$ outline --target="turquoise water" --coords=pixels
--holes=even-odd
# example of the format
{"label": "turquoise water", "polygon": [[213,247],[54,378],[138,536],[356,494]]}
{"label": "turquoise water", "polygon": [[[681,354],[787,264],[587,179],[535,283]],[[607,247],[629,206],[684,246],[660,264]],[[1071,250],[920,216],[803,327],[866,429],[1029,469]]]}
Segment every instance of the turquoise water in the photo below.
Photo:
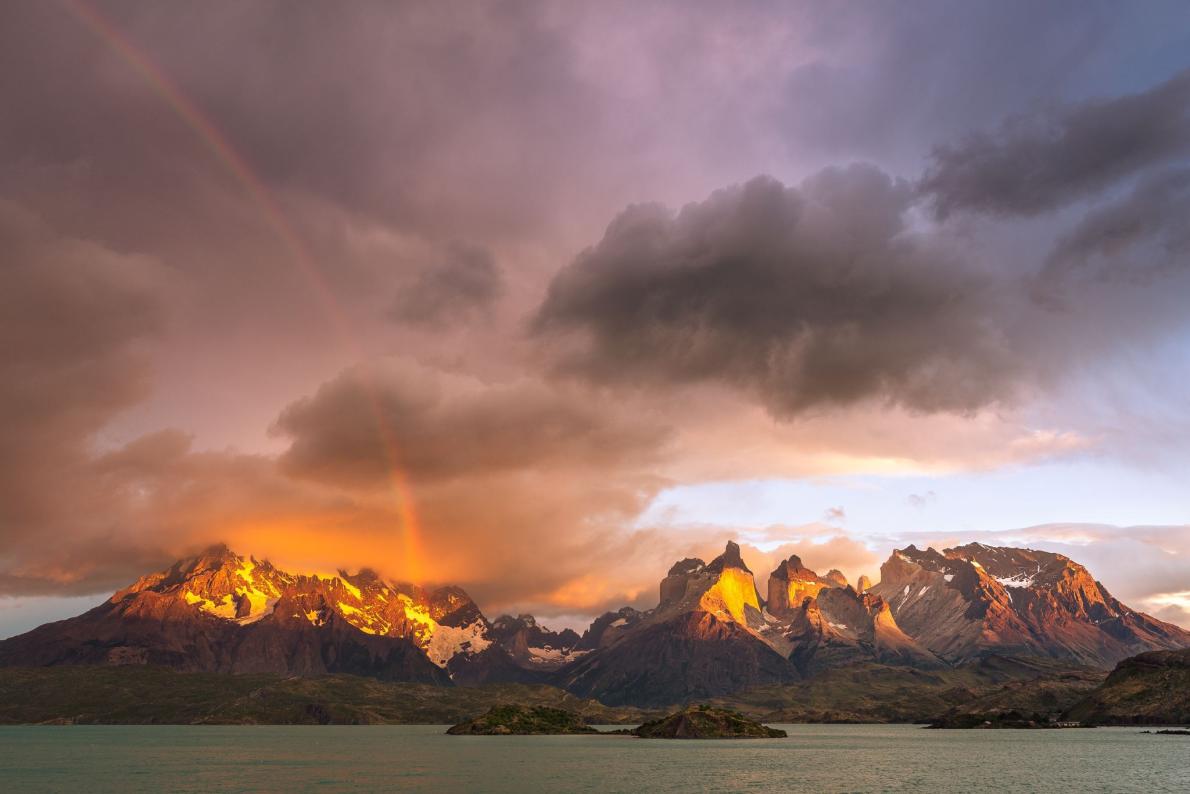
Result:
{"label": "turquoise water", "polygon": [[974,791],[1065,792],[1190,792],[1190,737],[1144,735],[1132,728],[1041,731],[930,731],[911,726],[789,725],[789,739],[737,741],[674,741],[592,736],[524,737],[447,737],[442,726],[272,726],[250,727],[132,726],[0,727],[0,791],[343,791],[366,790],[469,791],[811,791],[966,792]]}

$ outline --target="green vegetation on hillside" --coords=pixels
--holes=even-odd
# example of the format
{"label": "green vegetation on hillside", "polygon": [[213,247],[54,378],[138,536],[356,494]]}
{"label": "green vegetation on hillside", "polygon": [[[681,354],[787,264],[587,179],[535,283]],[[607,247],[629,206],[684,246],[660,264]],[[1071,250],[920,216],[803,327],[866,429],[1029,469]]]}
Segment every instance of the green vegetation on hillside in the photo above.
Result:
{"label": "green vegetation on hillside", "polygon": [[574,712],[550,707],[529,707],[513,704],[502,704],[493,707],[481,716],[452,726],[446,733],[453,735],[554,735],[599,733]]}
{"label": "green vegetation on hillside", "polygon": [[1161,725],[1190,724],[1190,648],[1184,650],[1148,652],[1122,661],[1099,688],[1070,710],[1069,718],[1093,724],[1138,724]]}
{"label": "green vegetation on hillside", "polygon": [[345,675],[302,678],[265,674],[178,673],[164,668],[134,666],[94,667],[0,668],[0,724],[42,723],[163,724],[451,724],[473,717],[498,704],[510,702],[568,710],[594,723],[635,725],[657,713],[633,708],[610,708],[592,700],[583,700],[551,686],[506,684],[469,688],[386,682],[371,678]]}
{"label": "green vegetation on hillside", "polygon": [[[225,724],[456,724],[503,704],[559,709],[575,713],[587,723],[637,725],[664,712],[631,707],[611,707],[544,685],[494,684],[477,687],[453,687],[389,682],[346,674],[304,678],[265,674],[180,673],[164,668],[136,666],[47,667],[43,668],[0,668],[0,723]],[[953,669],[924,671],[871,664],[834,668],[798,684],[760,687],[710,701],[711,706],[731,709],[762,722],[931,722],[945,716],[1010,712],[1098,722],[1179,723],[1190,719],[1185,693],[1190,690],[1190,670],[1161,657],[1163,664],[1122,665],[1102,691],[1093,691],[1105,678],[1101,671],[1070,669],[1056,663],[995,658]]]}
{"label": "green vegetation on hillside", "polygon": [[733,710],[702,705],[688,708],[660,719],[644,723],[631,733],[642,738],[699,739],[785,738],[788,734],[784,730],[770,728],[752,720]]}
{"label": "green vegetation on hillside", "polygon": [[809,723],[824,722],[857,723],[928,722],[955,709],[986,711],[1010,709],[1059,713],[1074,705],[1103,680],[1105,673],[1036,660],[1026,661],[995,657],[953,669],[922,671],[911,668],[876,665],[858,665],[829,669],[809,680],[790,685],[761,687],[711,701],[715,705],[733,708],[765,722]]}

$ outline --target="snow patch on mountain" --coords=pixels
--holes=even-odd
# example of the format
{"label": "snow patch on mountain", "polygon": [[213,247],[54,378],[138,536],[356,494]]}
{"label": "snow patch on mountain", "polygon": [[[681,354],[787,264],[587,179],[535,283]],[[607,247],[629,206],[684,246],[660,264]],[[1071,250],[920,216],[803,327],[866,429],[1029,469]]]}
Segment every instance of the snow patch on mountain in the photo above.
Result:
{"label": "snow patch on mountain", "polygon": [[485,650],[493,643],[487,636],[487,627],[481,619],[461,627],[436,624],[425,650],[430,661],[440,667],[445,667],[452,658],[459,654],[476,654]]}
{"label": "snow patch on mountain", "polygon": [[996,581],[1006,588],[1026,588],[1034,586],[1035,578],[1023,572],[1010,577],[994,577]]}

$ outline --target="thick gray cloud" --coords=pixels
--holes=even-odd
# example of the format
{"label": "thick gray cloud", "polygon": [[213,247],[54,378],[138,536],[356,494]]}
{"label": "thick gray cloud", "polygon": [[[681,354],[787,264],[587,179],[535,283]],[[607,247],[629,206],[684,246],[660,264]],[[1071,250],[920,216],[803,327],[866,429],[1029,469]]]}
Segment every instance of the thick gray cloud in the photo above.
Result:
{"label": "thick gray cloud", "polygon": [[136,570],[166,559],[151,539],[127,537],[121,496],[93,469],[95,438],[107,423],[145,397],[151,386],[151,371],[144,347],[158,340],[167,322],[163,308],[171,286],[168,274],[152,259],[122,254],[91,242],[62,236],[41,219],[7,202],[0,203],[0,426],[0,593],[95,592],[96,578],[105,585],[122,581]]}
{"label": "thick gray cloud", "polygon": [[[678,540],[667,529],[646,540],[625,529],[669,478],[787,475],[846,469],[849,454],[947,462],[957,468],[1031,457],[1006,439],[1031,438],[1034,428],[966,421],[962,413],[1007,401],[1063,362],[1052,339],[1093,361],[1106,341],[1171,310],[1126,275],[1135,264],[1155,280],[1178,255],[1179,188],[1127,197],[1124,181],[1162,160],[1161,113],[1180,125],[1178,83],[1147,91],[1187,67],[1185,3],[1155,4],[1126,20],[1111,3],[851,4],[594,3],[300,4],[269,0],[160,4],[98,0],[86,4],[15,2],[0,5],[0,98],[0,187],[0,593],[108,591],[194,545],[217,540],[310,567],[369,564],[402,573],[394,505],[384,477],[392,459],[377,443],[375,413],[387,421],[416,493],[432,575],[460,582],[504,603],[584,609],[648,599]],[[890,174],[916,175],[930,145],[1013,114],[1057,126],[1064,142],[1092,140],[1074,97],[1129,95],[1138,111],[1117,118],[1151,154],[1075,179],[1081,161],[1042,168],[1050,204],[1100,184],[1119,192],[1054,249],[1053,288],[1068,301],[1045,325],[1003,271],[1032,274],[1074,210],[1014,227],[1020,212],[996,209],[994,234],[966,239],[960,222],[921,224],[913,188]],[[679,215],[637,205],[555,285],[532,340],[520,333],[557,269],[632,200],[675,205],[761,173],[783,179],[724,191]],[[775,426],[738,389],[782,415],[866,401],[957,414],[924,418],[866,408]],[[545,338],[598,385],[552,381],[535,356]],[[985,135],[992,157],[1021,145],[1012,125]],[[411,372],[366,375],[369,362],[391,357],[419,362]],[[881,166],[828,171],[803,183],[803,176],[857,157]],[[1080,280],[1100,282],[1094,302],[1067,293]],[[661,386],[628,398],[602,384]],[[1018,203],[1019,188],[997,189],[992,205]],[[955,169],[947,189],[979,179]],[[586,579],[592,571],[616,573],[612,584]],[[792,450],[817,456],[787,469]]]}
{"label": "thick gray cloud", "polygon": [[[60,238],[40,219],[0,201],[0,414],[4,417],[0,443],[0,536],[9,542],[38,539],[49,526],[58,529],[71,518],[62,495],[76,496],[96,490],[79,468],[88,459],[88,446],[93,435],[119,412],[146,396],[151,382],[148,363],[138,345],[158,336],[165,321],[162,310],[163,278],[154,262],[124,255],[81,240]],[[92,514],[87,521],[103,520]]]}
{"label": "thick gray cloud", "polygon": [[932,156],[932,165],[918,188],[931,199],[937,215],[943,218],[957,211],[983,212],[998,215],[1034,215],[1085,197],[1147,167],[1190,153],[1190,70],[1144,92],[1053,107],[1044,112],[1010,117],[995,131],[973,133],[959,143],[936,146]]}
{"label": "thick gray cloud", "polygon": [[392,317],[399,322],[423,326],[440,327],[456,323],[478,313],[487,312],[503,290],[502,274],[489,251],[457,242],[447,246],[441,261],[430,263],[416,279],[399,293],[392,311]]}
{"label": "thick gray cloud", "polygon": [[557,276],[533,326],[543,339],[579,331],[580,343],[563,345],[561,367],[601,381],[666,383],[722,380],[755,393],[778,415],[875,399],[921,411],[971,411],[1011,396],[1024,363],[1011,345],[994,285],[970,271],[927,238],[905,227],[912,195],[909,186],[868,165],[822,171],[795,188],[764,177],[719,192],[674,214],[654,205],[631,206],[612,221],[602,240]]}
{"label": "thick gray cloud", "polygon": [[1060,237],[1051,253],[1039,278],[1039,285],[1047,287],[1067,281],[1076,276],[1103,281],[1146,282],[1158,276],[1190,266],[1190,170],[1177,167],[1144,180],[1123,198],[1088,212],[1082,220]]}
{"label": "thick gray cloud", "polygon": [[[463,4],[446,13],[420,4],[360,3],[347,7],[262,1],[249,3],[189,3],[172,9],[118,1],[94,4],[110,25],[189,103],[210,118],[258,177],[271,186],[316,194],[355,211],[424,233],[465,224],[469,234],[502,234],[534,213],[545,211],[567,156],[557,141],[595,135],[601,126],[599,99],[577,74],[565,31],[541,3]],[[8,98],[25,97],[21,114],[6,114],[0,124],[7,150],[40,162],[86,162],[104,171],[111,185],[150,187],[151,180],[175,176],[182,160],[203,157],[202,135],[172,117],[167,99],[96,30],[66,4],[29,3],[6,8],[0,38],[4,67],[0,87]],[[502,202],[488,201],[495,187],[504,188]],[[44,57],[51,42],[55,58]]]}
{"label": "thick gray cloud", "polygon": [[595,402],[582,400],[534,381],[495,385],[407,366],[372,371],[359,366],[323,385],[314,395],[289,405],[277,420],[274,432],[291,440],[290,448],[280,457],[282,467],[291,474],[341,484],[374,486],[387,480],[395,469],[419,482],[531,469],[542,471],[599,470],[627,463],[635,467],[655,459],[668,434],[667,427],[621,416]]}

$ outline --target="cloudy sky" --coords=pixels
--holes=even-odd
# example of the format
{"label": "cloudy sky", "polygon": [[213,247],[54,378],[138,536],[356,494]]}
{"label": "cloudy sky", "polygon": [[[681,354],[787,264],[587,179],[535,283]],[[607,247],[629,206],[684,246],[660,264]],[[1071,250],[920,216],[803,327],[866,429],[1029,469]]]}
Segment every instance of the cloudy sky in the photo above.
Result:
{"label": "cloudy sky", "polygon": [[530,610],[554,625],[577,625],[609,607],[654,605],[657,582],[673,560],[740,540],[761,581],[779,558],[798,551],[810,567],[874,576],[893,546],[997,541],[1063,552],[1084,563],[1123,601],[1190,628],[1190,5],[1147,1],[1139,14],[1112,3],[509,3],[15,2],[0,7],[0,534],[0,637],[82,610],[144,573],[217,540],[293,568],[326,571],[370,565],[398,579],[463,584],[489,613]]}

